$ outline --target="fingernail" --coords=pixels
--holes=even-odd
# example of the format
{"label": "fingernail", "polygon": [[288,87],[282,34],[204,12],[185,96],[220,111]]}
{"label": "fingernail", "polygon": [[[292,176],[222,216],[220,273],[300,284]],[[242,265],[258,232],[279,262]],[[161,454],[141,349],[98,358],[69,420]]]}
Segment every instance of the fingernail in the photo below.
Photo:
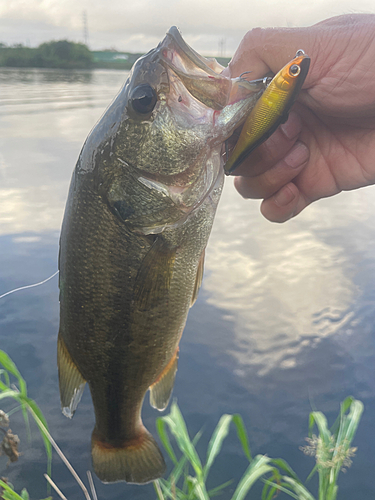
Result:
{"label": "fingernail", "polygon": [[288,120],[283,124],[280,127],[286,137],[291,140],[295,138],[300,132],[302,127],[302,125],[301,120],[298,114],[292,111],[289,115]]}
{"label": "fingernail", "polygon": [[290,203],[294,200],[296,195],[293,192],[288,186],[284,186],[275,196],[274,194],[274,200],[276,204],[280,207],[284,207]]}
{"label": "fingernail", "polygon": [[309,156],[309,151],[306,145],[298,140],[291,150],[286,156],[284,160],[287,165],[292,168],[298,168],[308,160]]}

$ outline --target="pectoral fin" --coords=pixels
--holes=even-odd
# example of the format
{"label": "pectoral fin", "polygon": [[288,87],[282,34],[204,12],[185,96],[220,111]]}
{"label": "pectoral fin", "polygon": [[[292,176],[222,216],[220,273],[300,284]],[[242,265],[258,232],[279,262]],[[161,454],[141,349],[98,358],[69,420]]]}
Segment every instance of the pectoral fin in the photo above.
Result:
{"label": "pectoral fin", "polygon": [[193,306],[197,298],[201,285],[203,277],[204,272],[204,268],[205,250],[203,250],[198,266],[197,271],[196,279],[190,307]]}
{"label": "pectoral fin", "polygon": [[176,254],[176,247],[172,248],[167,244],[163,238],[159,236],[154,242],[143,260],[137,275],[134,288],[134,298],[137,308],[141,310],[147,310],[153,308],[161,300],[165,299],[170,287]]}
{"label": "pectoral fin", "polygon": [[72,418],[81,399],[86,382],[80,374],[69,353],[59,332],[58,341],[58,350],[57,357],[59,377],[60,396],[62,409],[63,414],[69,418]]}
{"label": "pectoral fin", "polygon": [[162,412],[168,405],[169,399],[170,399],[174,384],[178,361],[178,353],[179,351],[178,348],[176,352],[168,364],[158,378],[154,384],[150,386],[150,405]]}

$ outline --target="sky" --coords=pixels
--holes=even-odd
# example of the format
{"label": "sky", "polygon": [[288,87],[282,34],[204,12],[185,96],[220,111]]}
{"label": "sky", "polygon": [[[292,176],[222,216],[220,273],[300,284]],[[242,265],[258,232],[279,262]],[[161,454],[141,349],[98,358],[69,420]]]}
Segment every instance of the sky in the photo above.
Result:
{"label": "sky", "polygon": [[10,45],[19,43],[34,47],[46,41],[66,39],[76,42],[84,42],[84,16],[88,27],[88,45],[91,50],[114,49],[121,51],[138,52],[146,52],[156,46],[170,26],[178,25],[187,43],[204,55],[219,55],[232,56],[242,37],[249,29],[259,26],[264,27],[289,26],[307,26],[336,15],[360,12],[368,12],[375,13],[375,2],[371,0],[252,0],[76,0],[0,0],[0,42]]}

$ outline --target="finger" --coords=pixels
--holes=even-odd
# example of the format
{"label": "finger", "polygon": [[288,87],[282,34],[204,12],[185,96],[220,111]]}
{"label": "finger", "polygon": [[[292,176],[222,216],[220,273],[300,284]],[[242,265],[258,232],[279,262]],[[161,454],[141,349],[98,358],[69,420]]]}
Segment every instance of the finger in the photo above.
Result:
{"label": "finger", "polygon": [[260,210],[263,216],[272,222],[276,222],[281,223],[286,221],[300,213],[304,208],[310,204],[310,201],[306,199],[295,184],[291,182],[283,187],[275,194],[269,198],[264,200],[261,205]]}
{"label": "finger", "polygon": [[257,177],[236,177],[234,184],[239,193],[245,198],[267,198],[274,194],[296,177],[306,165],[309,159],[309,151],[307,147],[304,143],[297,141],[288,154],[273,167]]}
{"label": "finger", "polygon": [[289,115],[288,121],[283,124],[262,144],[253,152],[249,155],[239,167],[234,170],[233,175],[240,175],[253,177],[261,174],[273,166],[286,155],[292,148],[296,140],[302,129],[302,123],[299,115],[293,111]]}
{"label": "finger", "polygon": [[255,28],[246,33],[228,66],[232,78],[239,76],[242,72],[251,70],[251,79],[259,78],[270,71],[275,73],[284,65],[294,57],[297,50],[302,48],[307,52],[307,46],[311,37],[306,37],[307,28],[294,28],[290,29],[286,28]]}
{"label": "finger", "polygon": [[277,73],[289,61],[294,58],[297,50],[302,49],[311,57],[311,67],[302,88],[308,88],[322,77],[322,67],[327,67],[326,60],[328,56],[326,52],[321,50],[322,45],[329,44],[333,28],[324,32],[321,27],[312,26],[301,28],[256,28],[251,30],[245,35],[228,66],[226,74],[232,78],[240,76],[243,72],[251,71],[251,80],[259,78],[270,72]]}

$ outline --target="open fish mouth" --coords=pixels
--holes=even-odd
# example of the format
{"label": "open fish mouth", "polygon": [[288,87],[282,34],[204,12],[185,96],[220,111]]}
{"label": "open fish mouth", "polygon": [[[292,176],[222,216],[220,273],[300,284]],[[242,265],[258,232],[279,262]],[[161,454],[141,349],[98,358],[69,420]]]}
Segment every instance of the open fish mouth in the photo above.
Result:
{"label": "open fish mouth", "polygon": [[165,38],[159,46],[160,56],[167,66],[173,70],[179,77],[192,96],[213,110],[220,111],[227,105],[246,98],[258,91],[266,89],[266,82],[262,79],[250,81],[240,77],[231,79],[221,75],[224,67],[217,62],[215,58],[206,58],[202,56],[189,46],[184,40],[178,28],[175,25],[168,30]]}
{"label": "open fish mouth", "polygon": [[232,84],[231,80],[220,75],[223,68],[215,59],[211,59],[205,58],[196,52],[184,41],[178,28],[174,26],[167,33],[166,37],[160,47],[161,59],[176,73],[192,96],[210,108],[216,110],[220,110],[227,106]]}

